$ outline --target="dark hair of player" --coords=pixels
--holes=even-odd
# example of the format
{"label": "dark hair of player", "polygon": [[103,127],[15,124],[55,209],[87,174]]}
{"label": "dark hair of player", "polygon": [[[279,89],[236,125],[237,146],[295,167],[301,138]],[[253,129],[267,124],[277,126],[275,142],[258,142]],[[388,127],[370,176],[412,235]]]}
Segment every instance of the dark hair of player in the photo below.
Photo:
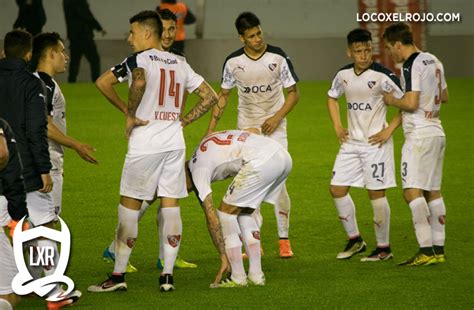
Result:
{"label": "dark hair of player", "polygon": [[260,21],[256,15],[254,13],[250,12],[242,12],[237,18],[235,22],[235,25],[237,30],[240,35],[243,35],[246,30],[256,27],[260,25]]}
{"label": "dark hair of player", "polygon": [[57,48],[59,43],[63,41],[60,36],[57,32],[49,32],[45,33],[41,33],[34,37],[33,42],[33,54],[31,64],[31,69],[36,70],[38,64],[41,58],[45,55],[46,51],[50,48]]}
{"label": "dark hair of player", "polygon": [[413,35],[412,33],[409,25],[404,23],[395,23],[397,24],[393,24],[386,28],[383,34],[383,39],[384,39],[388,42],[393,45],[396,41],[400,42],[405,45],[412,45],[413,43]]}
{"label": "dark hair of player", "polygon": [[372,37],[370,31],[360,28],[356,28],[348,33],[347,38],[347,42],[348,46],[350,46],[354,43],[365,42],[372,41]]}
{"label": "dark hair of player", "polygon": [[4,42],[4,51],[6,58],[17,58],[21,59],[25,57],[26,54],[32,50],[32,35],[26,31],[20,30],[14,30],[9,32],[5,35]]}
{"label": "dark hair of player", "polygon": [[130,23],[131,24],[136,22],[142,25],[148,26],[149,27],[154,30],[158,38],[162,38],[161,37],[163,30],[163,26],[160,17],[156,11],[146,10],[147,11],[142,11],[135,15],[131,17],[129,21]]}
{"label": "dark hair of player", "polygon": [[157,10],[161,20],[172,20],[176,22],[177,21],[177,17],[176,16],[171,10],[167,9],[166,9]]}

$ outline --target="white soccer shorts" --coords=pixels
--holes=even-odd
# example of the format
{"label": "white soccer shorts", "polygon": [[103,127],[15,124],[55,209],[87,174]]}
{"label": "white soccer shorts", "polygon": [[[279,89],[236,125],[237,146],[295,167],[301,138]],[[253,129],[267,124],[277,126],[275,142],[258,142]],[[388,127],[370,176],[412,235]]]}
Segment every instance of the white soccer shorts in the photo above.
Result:
{"label": "white soccer shorts", "polygon": [[38,191],[34,191],[32,192],[28,192],[26,196],[28,213],[29,213],[29,218],[35,227],[41,225],[57,220],[57,216],[55,210],[52,193],[42,193]]}
{"label": "white soccer shorts", "polygon": [[120,195],[141,200],[153,200],[155,196],[173,198],[183,198],[188,196],[186,186],[185,169],[185,149],[152,154],[126,155],[122,175],[120,189]]}
{"label": "white soccer shorts", "polygon": [[53,198],[54,206],[56,215],[60,215],[62,208],[62,202],[63,180],[63,174],[61,171],[57,170],[51,170],[50,173],[54,185],[51,193]]}
{"label": "white soccer shorts", "polygon": [[428,137],[430,138],[414,139],[409,139],[405,141],[402,150],[401,173],[402,183],[403,189],[408,188],[413,188],[422,189],[426,191],[440,190],[441,188],[443,164],[446,144],[445,137]]}
{"label": "white soccer shorts", "polygon": [[251,208],[255,209],[259,207],[263,201],[274,204],[278,201],[278,198],[286,180],[292,168],[292,161],[290,156],[286,150],[279,150],[268,160],[263,163],[257,163],[253,162],[245,163],[228,188],[223,200],[225,203],[233,206]]}
{"label": "white soccer shorts", "polygon": [[341,186],[347,186],[363,188],[370,190],[378,190],[390,188],[396,186],[394,167],[393,141],[390,138],[381,148],[377,145],[371,146],[348,143],[342,144],[334,164],[332,180],[330,185]]}
{"label": "white soccer shorts", "polygon": [[12,281],[14,277],[18,272],[14,259],[13,248],[9,238],[7,236],[3,227],[0,226],[0,295],[7,295],[13,293],[11,285]]}

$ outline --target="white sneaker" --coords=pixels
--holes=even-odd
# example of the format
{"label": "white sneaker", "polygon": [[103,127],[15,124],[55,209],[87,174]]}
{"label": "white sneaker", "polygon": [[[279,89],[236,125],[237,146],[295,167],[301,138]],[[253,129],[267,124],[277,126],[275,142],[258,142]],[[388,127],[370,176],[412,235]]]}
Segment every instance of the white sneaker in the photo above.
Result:
{"label": "white sneaker", "polygon": [[255,276],[250,274],[248,276],[248,281],[250,285],[260,286],[264,286],[265,284],[265,277],[263,273]]}

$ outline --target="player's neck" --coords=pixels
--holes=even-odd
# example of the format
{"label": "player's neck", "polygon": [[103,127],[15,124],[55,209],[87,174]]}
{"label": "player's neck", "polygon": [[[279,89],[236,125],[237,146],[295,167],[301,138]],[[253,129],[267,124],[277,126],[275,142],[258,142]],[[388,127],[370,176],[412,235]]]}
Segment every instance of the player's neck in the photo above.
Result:
{"label": "player's neck", "polygon": [[267,48],[267,44],[265,44],[263,48],[261,50],[257,51],[254,50],[249,48],[246,46],[244,46],[244,50],[247,56],[248,56],[253,59],[257,59],[261,57],[265,52]]}
{"label": "player's neck", "polygon": [[53,69],[51,65],[43,63],[39,63],[41,64],[38,64],[36,71],[41,72],[48,74],[52,79],[56,73]]}
{"label": "player's neck", "polygon": [[420,52],[420,50],[415,46],[417,45],[406,45],[402,51],[402,56],[404,61],[406,61],[412,54]]}

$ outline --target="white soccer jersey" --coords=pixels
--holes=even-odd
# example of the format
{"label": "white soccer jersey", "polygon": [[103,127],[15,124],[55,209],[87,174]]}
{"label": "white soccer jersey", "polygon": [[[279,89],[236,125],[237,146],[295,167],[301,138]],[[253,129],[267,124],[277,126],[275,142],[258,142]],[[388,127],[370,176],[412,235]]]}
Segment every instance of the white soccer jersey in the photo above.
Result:
{"label": "white soccer jersey", "polygon": [[239,99],[238,110],[238,128],[243,129],[251,127],[260,127],[266,119],[272,116],[281,108],[284,103],[285,99],[282,88],[287,88],[295,84],[298,80],[289,57],[285,54],[283,50],[268,44],[265,53],[259,58],[255,60],[247,56],[242,48],[228,56],[224,64],[221,87],[224,89],[231,89],[237,86]]}
{"label": "white soccer jersey", "polygon": [[284,148],[275,141],[266,137],[250,133],[245,131],[233,130],[217,132],[204,138],[196,149],[189,163],[189,168],[191,172],[194,183],[199,193],[199,198],[203,201],[211,191],[211,182],[222,180],[236,175],[241,169],[243,164],[251,164],[254,168],[263,164],[272,157],[275,153]]}
{"label": "white soccer jersey", "polygon": [[388,69],[379,63],[373,62],[371,66],[360,74],[356,74],[354,70],[354,64],[348,65],[340,69],[333,80],[331,89],[328,92],[328,96],[337,99],[345,94],[347,105],[347,112],[349,137],[348,141],[352,143],[357,143],[368,144],[368,139],[371,135],[375,134],[387,126],[386,117],[387,108],[383,101],[383,96],[385,92],[395,91],[395,97],[399,98],[403,96],[400,86],[399,79]]}
{"label": "white soccer jersey", "polygon": [[419,53],[414,53],[403,63],[401,81],[404,92],[408,92],[413,91],[420,92],[419,101],[419,107],[413,112],[403,112],[403,125],[404,133],[406,138],[422,138],[438,136],[445,136],[444,131],[439,116],[441,105],[442,92],[447,86],[444,74],[444,69],[442,64],[434,55],[424,52]]}
{"label": "white soccer jersey", "polygon": [[[52,118],[54,125],[65,135],[67,131],[66,120],[66,102],[58,83],[49,75],[43,72],[35,72],[34,74],[42,80],[46,88],[47,100],[47,109],[48,113]],[[48,138],[50,158],[52,166],[52,170],[56,170],[61,173],[63,172],[64,154],[64,147],[60,144]]]}
{"label": "white soccer jersey", "polygon": [[181,149],[185,148],[184,139],[180,120],[181,107],[184,91],[193,92],[204,80],[200,75],[196,74],[186,61],[184,57],[155,49],[149,49],[129,56],[124,62],[110,69],[120,82],[128,79],[130,87],[132,80],[132,70],[136,68],[143,68],[146,73],[146,89],[136,113],[137,118],[150,121],[147,125],[134,128],[129,140],[128,154],[151,154]]}

